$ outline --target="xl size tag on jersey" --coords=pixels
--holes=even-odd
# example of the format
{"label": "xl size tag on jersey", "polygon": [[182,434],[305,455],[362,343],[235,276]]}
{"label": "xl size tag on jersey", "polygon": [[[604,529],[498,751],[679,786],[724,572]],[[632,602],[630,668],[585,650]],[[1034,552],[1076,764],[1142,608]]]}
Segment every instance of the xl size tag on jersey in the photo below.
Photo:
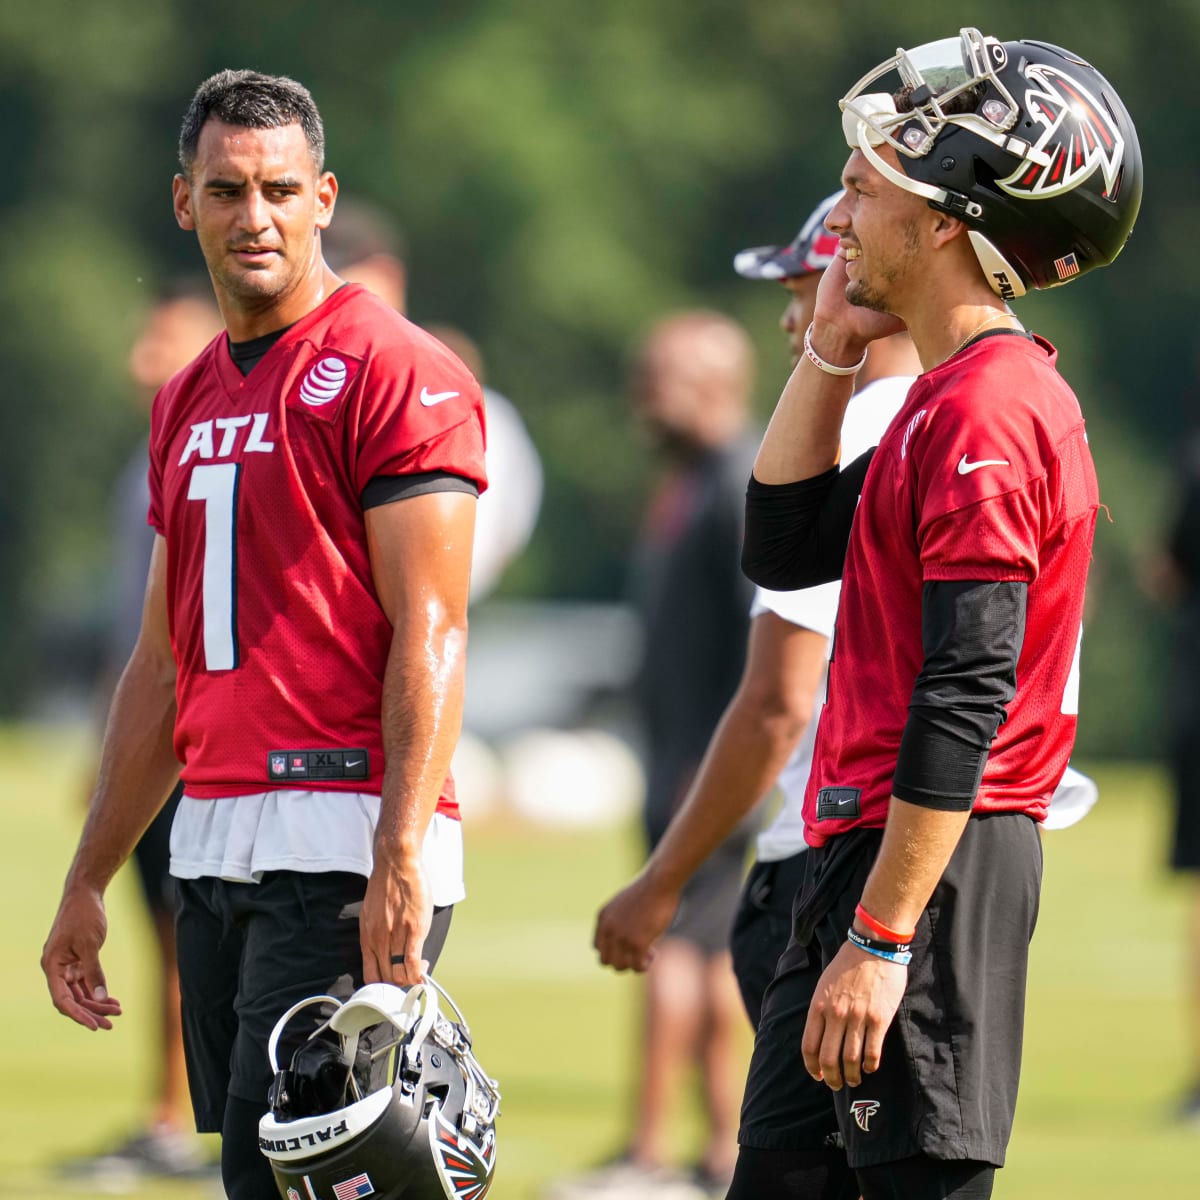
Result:
{"label": "xl size tag on jersey", "polygon": [[272,781],[293,780],[369,779],[369,757],[366,749],[310,749],[306,750],[277,750],[269,752],[267,758],[267,776]]}
{"label": "xl size tag on jersey", "polygon": [[818,820],[836,820],[860,817],[860,807],[861,789],[848,787],[828,787],[818,790],[816,815]]}

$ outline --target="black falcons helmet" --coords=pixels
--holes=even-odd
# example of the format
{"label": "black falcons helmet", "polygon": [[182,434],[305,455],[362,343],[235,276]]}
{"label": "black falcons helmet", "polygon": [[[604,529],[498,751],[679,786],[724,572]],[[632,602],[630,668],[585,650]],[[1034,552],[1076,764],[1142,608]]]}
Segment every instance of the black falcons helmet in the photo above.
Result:
{"label": "black falcons helmet", "polygon": [[[886,178],[966,222],[973,247],[993,290],[1007,301],[1031,289],[1053,287],[1113,261],[1124,247],[1137,217],[1143,186],[1142,158],[1132,119],[1115,90],[1095,68],[1069,51],[1038,41],[1003,42],[966,27],[959,36],[904,50],[863,77],[840,102],[847,144],[861,151]],[[902,171],[897,171],[875,148],[885,143],[896,149]],[[889,92],[879,81],[898,75],[899,87]]]}
{"label": "black falcons helmet", "polygon": [[[495,1125],[500,1097],[496,1083],[484,1074],[472,1052],[470,1034],[457,1006],[431,978],[407,990],[379,982],[359,989],[343,1004],[328,996],[315,996],[291,1008],[276,1024],[267,1049],[275,1075],[269,1094],[270,1111],[259,1122],[259,1147],[270,1162],[280,1196],[287,1200],[482,1200],[491,1186],[495,1162]],[[439,1011],[439,993],[454,1012],[453,1020]]]}

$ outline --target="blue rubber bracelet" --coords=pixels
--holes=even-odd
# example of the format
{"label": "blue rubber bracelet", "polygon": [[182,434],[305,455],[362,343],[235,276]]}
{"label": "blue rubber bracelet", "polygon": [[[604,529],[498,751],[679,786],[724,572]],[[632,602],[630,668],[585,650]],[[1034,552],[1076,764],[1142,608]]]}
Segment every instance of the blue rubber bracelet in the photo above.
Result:
{"label": "blue rubber bracelet", "polygon": [[867,953],[898,965],[906,966],[910,964],[913,956],[911,951],[888,951],[879,949],[872,945],[851,927],[847,932],[847,937],[850,942]]}

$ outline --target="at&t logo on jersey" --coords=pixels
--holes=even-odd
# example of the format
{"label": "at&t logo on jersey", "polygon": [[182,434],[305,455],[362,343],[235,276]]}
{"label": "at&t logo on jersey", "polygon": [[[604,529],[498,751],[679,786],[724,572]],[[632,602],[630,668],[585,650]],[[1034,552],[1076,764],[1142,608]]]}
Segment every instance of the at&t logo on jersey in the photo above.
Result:
{"label": "at&t logo on jersey", "polygon": [[927,414],[927,409],[921,409],[913,416],[906,427],[901,444],[900,455],[902,460],[906,458],[908,445],[911,438],[925,419]]}
{"label": "at&t logo on jersey", "polygon": [[334,421],[339,415],[360,366],[360,361],[340,351],[318,351],[314,359],[300,372],[297,383],[295,375],[287,390],[287,407],[328,422]]}
{"label": "at&t logo on jersey", "polygon": [[334,401],[346,385],[347,370],[345,362],[340,358],[333,356],[326,356],[319,359],[303,378],[300,388],[299,395],[302,402],[311,407],[319,407]]}

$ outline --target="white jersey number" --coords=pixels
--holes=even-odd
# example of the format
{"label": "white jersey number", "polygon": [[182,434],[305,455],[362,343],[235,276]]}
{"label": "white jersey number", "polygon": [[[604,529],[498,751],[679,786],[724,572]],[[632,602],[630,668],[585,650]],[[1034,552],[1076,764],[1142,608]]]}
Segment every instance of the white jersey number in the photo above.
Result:
{"label": "white jersey number", "polygon": [[1077,637],[1075,652],[1062,699],[1061,714],[1077,716],[1079,711],[1080,665],[1083,629],[1081,624]]}
{"label": "white jersey number", "polygon": [[202,588],[202,605],[206,667],[209,671],[228,670],[237,666],[237,648],[235,603],[236,589],[236,501],[240,465],[235,463],[195,465],[189,480],[188,499],[202,501],[205,506],[205,537]]}

